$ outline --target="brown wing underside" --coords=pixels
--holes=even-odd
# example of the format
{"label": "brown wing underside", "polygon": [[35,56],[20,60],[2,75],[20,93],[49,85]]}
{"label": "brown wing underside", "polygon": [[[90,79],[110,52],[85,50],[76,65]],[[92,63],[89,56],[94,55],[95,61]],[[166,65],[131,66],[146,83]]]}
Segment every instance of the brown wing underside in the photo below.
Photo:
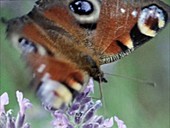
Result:
{"label": "brown wing underside", "polygon": [[[136,27],[137,21],[142,7],[151,4],[156,4],[160,5],[167,10],[168,16],[170,12],[169,7],[159,0],[149,0],[151,1],[143,0],[106,0],[102,0],[101,8],[100,13],[99,19],[97,22],[97,26],[95,30],[88,30],[81,28],[79,24],[76,20],[68,7],[69,1],[42,0],[39,0],[39,10],[43,12],[40,13],[55,24],[52,25],[59,27],[67,38],[68,44],[76,45],[85,48],[84,52],[90,49],[90,52],[99,57],[100,64],[109,63],[115,61],[120,58],[128,54],[134,50],[138,46],[135,46],[131,36],[130,34],[133,27]],[[134,36],[140,36],[141,42],[139,38],[138,43],[144,44],[143,43],[150,39],[150,38],[144,36],[136,35]],[[53,34],[48,34],[53,36],[49,37],[55,39],[61,33],[56,33],[58,30],[54,30]],[[55,27],[51,28],[51,32]],[[58,43],[54,41],[54,45]],[[35,19],[39,19],[36,16]]]}
{"label": "brown wing underside", "polygon": [[[107,1],[103,1],[101,9],[101,11],[99,19],[98,24],[94,38],[95,45],[98,51],[102,52],[100,53],[116,54],[120,52],[121,50],[114,42],[114,40],[118,40],[121,36],[129,33],[132,27],[136,24],[137,20],[137,15],[136,17],[130,14],[134,11],[139,11],[139,7],[138,9],[133,3],[125,3],[124,1],[116,0],[109,1],[105,0]],[[112,50],[108,47],[111,46],[113,47]]]}
{"label": "brown wing underside", "polygon": [[[25,31],[26,35],[32,35],[32,37],[39,34],[39,41],[35,36],[34,42],[43,43],[43,47],[44,46],[49,49],[54,53],[58,52],[55,48],[62,49],[65,47],[74,47],[82,50],[82,52],[96,56],[97,55],[100,64],[109,63],[121,58],[127,55],[135,49],[136,49],[135,43],[130,34],[132,29],[134,28],[137,23],[138,17],[140,13],[142,7],[151,3],[155,3],[162,4],[159,0],[150,0],[152,1],[140,0],[135,1],[127,0],[103,0],[101,6],[100,14],[96,29],[91,31],[80,27],[80,24],[76,20],[70,10],[68,6],[68,2],[64,2],[51,0],[49,3],[48,0],[45,0],[42,2],[39,1],[39,7],[32,10],[33,11],[27,15],[32,18],[37,25],[42,27],[39,29],[35,29],[35,26],[30,24],[26,27],[24,27],[29,29]],[[143,36],[141,38],[141,44],[142,44],[151,38]],[[41,30],[34,33],[28,28],[32,28],[36,30]],[[45,29],[45,35],[42,34]],[[137,41],[140,43],[140,40]]]}
{"label": "brown wing underside", "polygon": [[[160,4],[164,7],[169,9],[167,6],[158,0],[149,0],[151,1],[143,0],[138,0],[134,1],[128,0],[103,0],[101,6],[100,14],[96,29],[92,31],[90,30],[86,30],[79,25],[70,11],[67,4],[63,4],[62,2],[56,2],[49,10],[46,6],[44,13],[43,11],[43,15],[54,22],[56,25],[60,27],[68,33],[71,33],[71,37],[74,37],[73,41],[73,44],[79,45],[85,47],[86,47],[91,50],[93,54],[97,55],[101,64],[108,63],[115,61],[127,55],[135,49],[138,47],[134,45],[135,43],[130,34],[132,29],[138,26],[135,26],[139,17],[140,12],[143,6],[146,6],[150,4]],[[151,38],[145,36],[135,35],[136,36],[140,36],[141,40],[141,42],[139,39],[137,43],[142,44]],[[58,12],[62,12],[63,17],[60,16],[62,15]],[[139,34],[141,33],[135,32],[133,32]],[[89,44],[91,45],[87,45],[87,42]]]}
{"label": "brown wing underside", "polygon": [[[102,2],[101,11],[95,35],[93,39],[95,43],[96,51],[99,52],[99,56],[100,64],[103,64],[113,62],[127,55],[133,51],[138,47],[152,38],[143,34],[141,34],[137,25],[138,19],[140,15],[140,13],[143,7],[150,5],[156,5],[160,6],[161,10],[163,8],[166,14],[164,14],[169,16],[170,10],[170,6],[169,6],[158,0],[149,0],[151,1],[143,0],[138,0],[135,2],[124,0],[114,0],[110,1],[106,0]],[[154,22],[158,19],[153,19],[152,24],[154,24]],[[151,27],[153,26],[147,26],[149,27],[147,28]],[[158,31],[157,29],[156,34]]]}
{"label": "brown wing underside", "polygon": [[[67,4],[63,4],[62,2],[54,2],[47,4],[47,1],[42,2],[40,8],[42,7],[43,8],[42,15],[55,24],[53,25],[60,27],[65,33],[70,34],[70,36],[66,35],[68,39],[68,40],[72,39],[72,41],[67,43],[71,43],[73,45],[78,45],[83,46],[85,50],[86,48],[86,47],[91,50],[93,54],[98,55],[99,58],[104,58],[104,56],[109,55],[115,55],[120,53],[125,49],[123,49],[116,43],[118,42],[125,43],[122,45],[127,45],[130,47],[134,46],[131,44],[129,35],[131,28],[135,25],[137,21],[137,14],[133,14],[135,15],[134,17],[131,13],[134,11],[139,12],[140,9],[139,6],[140,1],[136,2],[129,2],[122,0],[103,0],[102,3],[101,7],[101,11],[99,19],[97,23],[97,27],[95,31],[89,32],[92,30],[87,30],[83,28],[80,27],[80,26],[70,11]],[[33,16],[34,20],[38,19],[37,16]],[[54,38],[55,38],[59,35],[58,34],[54,34]],[[56,44],[60,42],[61,41],[57,42],[56,43]],[[89,45],[87,45],[87,41]],[[39,21],[36,22],[39,23]],[[48,34],[51,35],[53,34]]]}

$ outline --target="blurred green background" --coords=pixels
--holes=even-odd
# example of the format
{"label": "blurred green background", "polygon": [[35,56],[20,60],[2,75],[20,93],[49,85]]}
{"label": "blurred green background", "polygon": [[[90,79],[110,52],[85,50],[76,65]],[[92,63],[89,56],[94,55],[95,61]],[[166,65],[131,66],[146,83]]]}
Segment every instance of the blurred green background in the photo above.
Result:
{"label": "blurred green background", "polygon": [[[104,100],[104,109],[99,112],[109,117],[116,115],[121,119],[124,120],[128,128],[170,128],[170,116],[169,118],[170,110],[170,84],[169,82],[170,76],[170,26],[169,24],[159,35],[130,55],[115,63],[102,66],[103,70],[108,73],[120,74],[121,75],[155,82],[158,85],[155,87],[151,87],[146,84],[142,84],[129,79],[125,79],[120,77],[110,76],[107,75],[108,83],[103,84]],[[30,77],[24,64],[21,60],[20,56],[16,50],[12,46],[9,41],[5,39],[5,26],[2,24],[0,24],[0,90],[1,95],[4,91],[8,92],[10,97],[10,105],[7,106],[7,109],[14,108],[14,110],[18,110],[17,103],[16,105],[15,91],[19,89],[24,92],[25,97],[29,98],[34,104],[34,108],[27,112],[28,122],[31,122],[33,128],[46,128],[50,126],[51,116],[47,113],[38,105],[39,101],[35,97],[34,93],[30,91],[26,91],[30,88],[28,86]],[[5,0],[1,0],[0,17],[4,17],[10,19],[15,17],[20,16],[29,12],[34,4],[33,0],[11,0],[13,1]],[[98,85],[96,82],[95,91],[95,95],[96,97],[100,95],[98,89]],[[170,5],[170,0],[163,0],[166,2]]]}

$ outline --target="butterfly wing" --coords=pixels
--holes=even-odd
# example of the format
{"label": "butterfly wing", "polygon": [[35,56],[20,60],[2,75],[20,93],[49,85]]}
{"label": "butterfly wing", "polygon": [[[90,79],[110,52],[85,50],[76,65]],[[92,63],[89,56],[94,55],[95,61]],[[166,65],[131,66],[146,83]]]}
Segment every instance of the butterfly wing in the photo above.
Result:
{"label": "butterfly wing", "polygon": [[168,21],[170,11],[170,7],[162,2],[158,0],[146,1],[133,1],[115,0],[110,1],[104,0],[102,2],[102,4],[101,11],[95,35],[93,39],[95,43],[96,50],[98,53],[100,61],[100,64],[103,64],[113,62],[127,55],[146,42],[150,39],[156,36],[159,31],[160,30],[165,27]]}
{"label": "butterfly wing", "polygon": [[[80,28],[72,21],[73,19],[69,13],[63,1],[53,1],[49,2],[49,4],[47,0],[40,2],[38,6],[33,9],[30,13],[21,17],[10,20],[7,23],[7,36],[11,41],[14,45],[21,53],[28,66],[29,66],[33,74],[33,79],[31,84],[37,91],[42,101],[56,108],[58,108],[65,104],[69,104],[73,99],[84,87],[88,82],[89,76],[86,71],[79,67],[76,63],[80,63],[79,65],[83,65],[81,61],[77,61],[76,57],[77,58],[85,58],[89,59],[89,56],[84,55],[85,51],[79,44],[79,48],[76,47],[79,41],[79,37],[84,39],[84,34]],[[63,13],[64,18],[61,18]]]}
{"label": "butterfly wing", "polygon": [[[66,0],[39,0],[37,4],[31,12],[19,18],[8,21],[8,25],[7,34],[14,44],[16,46],[20,49],[27,63],[33,72],[33,86],[38,89],[38,93],[43,101],[57,108],[61,107],[64,104],[69,104],[76,94],[80,92],[87,83],[89,76],[92,76],[94,79],[99,81],[103,77],[99,67],[102,64],[112,62],[126,55],[132,51],[147,40],[148,40],[148,35],[146,39],[146,32],[141,36],[138,28],[140,24],[136,27],[136,22],[140,21],[141,7],[140,2],[129,2],[122,0],[102,0],[102,2],[98,0],[80,1]],[[163,14],[164,18],[158,17],[155,19],[159,19],[159,25],[164,27],[165,18]],[[150,17],[152,22],[147,23],[153,23],[154,18]],[[78,10],[80,5],[82,10]]]}

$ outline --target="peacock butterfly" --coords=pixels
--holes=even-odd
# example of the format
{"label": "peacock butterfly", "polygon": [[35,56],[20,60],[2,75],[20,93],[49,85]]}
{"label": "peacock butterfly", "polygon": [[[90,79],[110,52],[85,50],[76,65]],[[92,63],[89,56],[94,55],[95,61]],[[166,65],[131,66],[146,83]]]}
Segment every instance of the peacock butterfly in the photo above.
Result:
{"label": "peacock butterfly", "polygon": [[27,64],[30,68],[32,72],[32,86],[36,89],[38,94],[42,101],[56,108],[60,108],[63,104],[69,104],[74,98],[87,84],[90,77],[99,82],[107,82],[100,68],[101,65],[113,62],[127,55],[143,44],[157,35],[159,31],[163,29],[170,20],[170,6],[167,5],[159,0],[139,0],[135,1],[127,0],[38,0],[32,10],[26,15],[6,21],[7,27],[7,36],[22,55]]}

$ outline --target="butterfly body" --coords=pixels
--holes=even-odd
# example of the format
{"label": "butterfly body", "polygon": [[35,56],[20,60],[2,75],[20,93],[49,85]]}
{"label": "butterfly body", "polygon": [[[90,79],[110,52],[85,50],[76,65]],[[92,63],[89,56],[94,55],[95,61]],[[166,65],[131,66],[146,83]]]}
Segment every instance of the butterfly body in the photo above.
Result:
{"label": "butterfly body", "polygon": [[[61,107],[64,104],[69,104],[74,97],[84,88],[88,81],[89,77],[92,77],[99,82],[106,81],[100,68],[100,65],[107,63],[113,62],[127,55],[156,35],[158,31],[165,27],[169,19],[170,7],[166,5],[158,0],[154,0],[149,2],[143,1],[134,2],[121,0],[75,0],[39,0],[33,10],[26,15],[8,21],[7,35],[21,52],[26,62],[29,66],[33,73],[33,81],[32,83],[43,101],[57,108]],[[49,92],[50,96],[46,97]]]}

